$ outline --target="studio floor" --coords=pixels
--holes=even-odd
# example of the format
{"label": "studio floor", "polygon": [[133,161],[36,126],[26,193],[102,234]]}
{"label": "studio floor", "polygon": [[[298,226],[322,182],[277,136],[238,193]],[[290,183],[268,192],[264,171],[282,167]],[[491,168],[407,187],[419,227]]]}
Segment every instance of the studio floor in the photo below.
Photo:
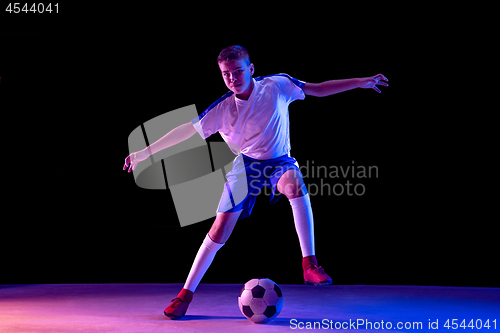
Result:
{"label": "studio floor", "polygon": [[165,332],[271,332],[323,330],[353,330],[357,332],[366,332],[386,330],[398,332],[500,331],[500,288],[409,286],[395,286],[335,285],[318,287],[301,285],[281,285],[284,301],[283,309],[276,319],[266,324],[255,324],[244,317],[238,307],[237,298],[242,285],[232,284],[200,284],[187,313],[181,320],[169,320],[162,312],[182,287],[182,284],[44,284],[40,285],[0,285],[0,332]]}

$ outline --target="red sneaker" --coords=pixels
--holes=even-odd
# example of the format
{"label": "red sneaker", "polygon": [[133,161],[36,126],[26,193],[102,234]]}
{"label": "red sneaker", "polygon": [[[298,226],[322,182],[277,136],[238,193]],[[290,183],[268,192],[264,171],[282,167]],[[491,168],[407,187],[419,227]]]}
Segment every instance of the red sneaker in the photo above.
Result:
{"label": "red sneaker", "polygon": [[171,300],[172,303],[164,310],[164,314],[171,319],[175,320],[179,319],[186,314],[189,305],[192,300],[193,296],[193,292],[186,289],[182,289],[175,299]]}
{"label": "red sneaker", "polygon": [[302,264],[304,281],[306,285],[327,285],[332,284],[332,278],[326,274],[321,266],[318,266],[317,259],[316,261],[316,256],[308,256],[303,258]]}

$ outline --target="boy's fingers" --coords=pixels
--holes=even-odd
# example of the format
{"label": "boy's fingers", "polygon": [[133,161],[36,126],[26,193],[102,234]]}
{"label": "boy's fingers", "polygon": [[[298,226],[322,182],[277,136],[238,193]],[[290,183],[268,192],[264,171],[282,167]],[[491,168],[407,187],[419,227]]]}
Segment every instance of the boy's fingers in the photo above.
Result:
{"label": "boy's fingers", "polygon": [[127,168],[130,162],[130,157],[129,155],[126,159],[125,157],[125,164],[124,169],[125,171],[126,166]]}
{"label": "boy's fingers", "polygon": [[381,93],[381,91],[375,86],[372,88],[379,93]]}

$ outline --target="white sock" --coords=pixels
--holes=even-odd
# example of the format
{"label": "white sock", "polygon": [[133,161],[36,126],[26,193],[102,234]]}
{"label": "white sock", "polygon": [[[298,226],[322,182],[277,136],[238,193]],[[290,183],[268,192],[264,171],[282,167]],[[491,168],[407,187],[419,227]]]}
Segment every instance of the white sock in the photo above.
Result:
{"label": "white sock", "polygon": [[184,286],[184,288],[194,292],[208,268],[212,262],[214,258],[216,253],[224,244],[216,243],[212,241],[208,234],[207,234],[196,256]]}
{"label": "white sock", "polygon": [[314,232],[314,226],[313,217],[309,194],[305,194],[307,195],[289,200],[292,208],[294,219],[295,226],[298,236],[303,257],[315,255]]}

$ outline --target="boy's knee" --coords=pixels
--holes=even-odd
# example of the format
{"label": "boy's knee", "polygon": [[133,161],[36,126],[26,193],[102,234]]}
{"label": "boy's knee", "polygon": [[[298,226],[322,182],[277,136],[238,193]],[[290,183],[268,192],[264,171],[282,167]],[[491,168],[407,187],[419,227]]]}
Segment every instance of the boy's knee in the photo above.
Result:
{"label": "boy's knee", "polygon": [[227,224],[221,222],[221,221],[216,220],[213,224],[209,232],[209,235],[212,240],[217,243],[224,243],[225,241],[225,236],[227,233]]}
{"label": "boy's knee", "polygon": [[279,191],[285,195],[288,199],[291,199],[303,196],[307,194],[307,191],[304,183],[302,179],[302,178],[289,178],[280,183],[278,187],[278,191]]}
{"label": "boy's knee", "polygon": [[236,212],[234,213],[219,213],[216,218],[209,232],[209,236],[214,242],[222,244],[226,242],[233,230],[239,216],[241,212]]}
{"label": "boy's knee", "polygon": [[293,184],[289,183],[284,186],[284,192],[282,192],[288,199],[292,199],[296,198],[301,197],[307,194],[307,192],[305,188],[305,184],[303,182],[298,184]]}

